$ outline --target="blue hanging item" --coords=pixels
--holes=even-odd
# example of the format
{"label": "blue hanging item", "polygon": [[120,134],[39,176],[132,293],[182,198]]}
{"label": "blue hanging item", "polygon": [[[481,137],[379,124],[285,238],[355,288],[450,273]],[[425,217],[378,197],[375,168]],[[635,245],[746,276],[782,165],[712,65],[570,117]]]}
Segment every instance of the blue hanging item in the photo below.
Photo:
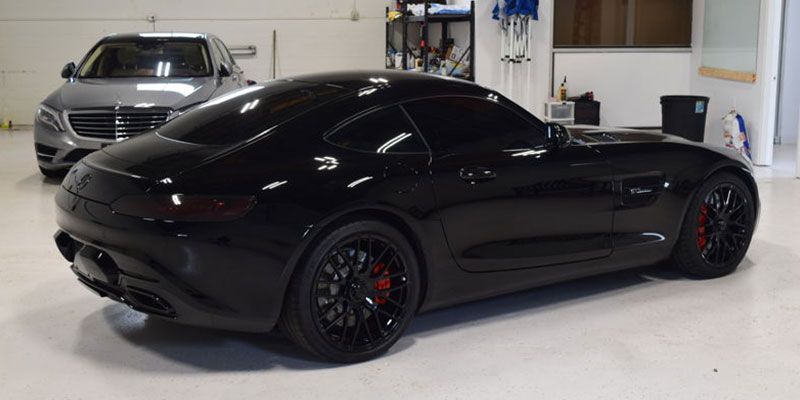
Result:
{"label": "blue hanging item", "polygon": [[538,12],[539,0],[510,0],[504,1],[501,8],[501,1],[497,0],[492,11],[492,19],[499,20],[508,16],[520,15],[527,16],[531,16],[535,20],[539,20]]}
{"label": "blue hanging item", "polygon": [[494,4],[494,8],[492,8],[492,19],[500,21],[503,18],[515,15],[530,15],[534,21],[539,21],[539,0],[510,0],[504,1],[501,8],[500,0],[497,0]]}
{"label": "blue hanging item", "polygon": [[500,0],[497,0],[494,7],[493,6],[492,15],[492,19],[496,20],[500,20],[506,16],[502,15],[501,14]]}
{"label": "blue hanging item", "polygon": [[504,12],[506,16],[514,16],[518,14],[519,14],[519,10],[518,1],[516,0],[507,0],[505,5]]}
{"label": "blue hanging item", "polygon": [[518,0],[519,4],[517,8],[520,15],[531,16],[533,20],[538,20],[538,10],[539,0]]}
{"label": "blue hanging item", "polygon": [[[539,0],[495,0],[495,4],[492,10],[492,19],[499,21],[500,35],[500,62],[504,65],[501,69],[501,84],[505,93],[513,98],[515,90],[521,92],[529,105],[530,82],[533,40],[533,22],[539,20],[538,11]],[[520,71],[515,72],[515,65],[527,63],[527,70],[524,86],[514,82]]]}

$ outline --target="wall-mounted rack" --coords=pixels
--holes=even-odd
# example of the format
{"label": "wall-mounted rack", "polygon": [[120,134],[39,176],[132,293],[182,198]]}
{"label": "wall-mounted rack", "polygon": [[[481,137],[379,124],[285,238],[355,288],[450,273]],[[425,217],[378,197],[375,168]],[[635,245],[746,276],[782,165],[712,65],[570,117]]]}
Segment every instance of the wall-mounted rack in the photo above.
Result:
{"label": "wall-mounted rack", "polygon": [[[429,45],[429,38],[428,25],[434,23],[441,23],[441,38],[449,38],[449,23],[469,23],[469,44],[462,54],[461,59],[455,61],[457,65],[463,62],[463,57],[468,57],[470,74],[463,78],[475,82],[475,2],[470,1],[470,14],[428,14],[430,2],[424,1],[424,14],[419,16],[409,15],[407,1],[402,1],[400,11],[402,16],[391,22],[387,21],[386,34],[387,52],[389,45],[393,47],[390,41],[390,29],[394,29],[391,24],[402,23],[402,44],[401,49],[403,70],[409,70],[408,57],[410,50],[408,44],[408,24],[421,24],[421,31],[419,47],[421,51],[420,56],[422,60],[422,71],[429,71],[428,53]],[[447,71],[447,76],[452,76],[455,68]],[[386,11],[388,16],[389,10],[387,6]]]}

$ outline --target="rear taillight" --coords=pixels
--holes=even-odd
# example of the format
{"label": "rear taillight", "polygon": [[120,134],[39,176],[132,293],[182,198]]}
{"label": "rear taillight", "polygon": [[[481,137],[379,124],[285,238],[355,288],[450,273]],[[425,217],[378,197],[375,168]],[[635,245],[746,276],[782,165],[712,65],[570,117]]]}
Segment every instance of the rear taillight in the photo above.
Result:
{"label": "rear taillight", "polygon": [[173,194],[171,195],[146,195],[126,196],[114,201],[111,205],[112,210],[116,213],[124,215],[156,220],[197,222],[204,221],[212,222],[233,220],[243,216],[253,208],[256,202],[254,196],[224,196]]}

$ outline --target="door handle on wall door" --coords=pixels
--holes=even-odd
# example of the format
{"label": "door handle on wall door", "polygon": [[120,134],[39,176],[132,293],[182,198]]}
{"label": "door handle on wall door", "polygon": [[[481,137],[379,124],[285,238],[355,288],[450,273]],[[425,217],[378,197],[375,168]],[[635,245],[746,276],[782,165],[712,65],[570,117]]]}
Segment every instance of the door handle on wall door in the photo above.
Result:
{"label": "door handle on wall door", "polygon": [[496,173],[488,168],[482,167],[464,167],[459,170],[459,175],[461,179],[470,182],[474,183],[480,181],[486,181],[494,179],[497,177]]}

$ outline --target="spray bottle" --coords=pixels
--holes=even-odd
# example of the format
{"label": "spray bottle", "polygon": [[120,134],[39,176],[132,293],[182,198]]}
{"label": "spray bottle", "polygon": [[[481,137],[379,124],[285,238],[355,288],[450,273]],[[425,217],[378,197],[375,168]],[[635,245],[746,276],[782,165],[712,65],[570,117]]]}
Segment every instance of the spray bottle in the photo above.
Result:
{"label": "spray bottle", "polygon": [[567,99],[567,78],[565,75],[564,79],[559,88],[559,95],[558,97],[559,101],[566,101]]}

